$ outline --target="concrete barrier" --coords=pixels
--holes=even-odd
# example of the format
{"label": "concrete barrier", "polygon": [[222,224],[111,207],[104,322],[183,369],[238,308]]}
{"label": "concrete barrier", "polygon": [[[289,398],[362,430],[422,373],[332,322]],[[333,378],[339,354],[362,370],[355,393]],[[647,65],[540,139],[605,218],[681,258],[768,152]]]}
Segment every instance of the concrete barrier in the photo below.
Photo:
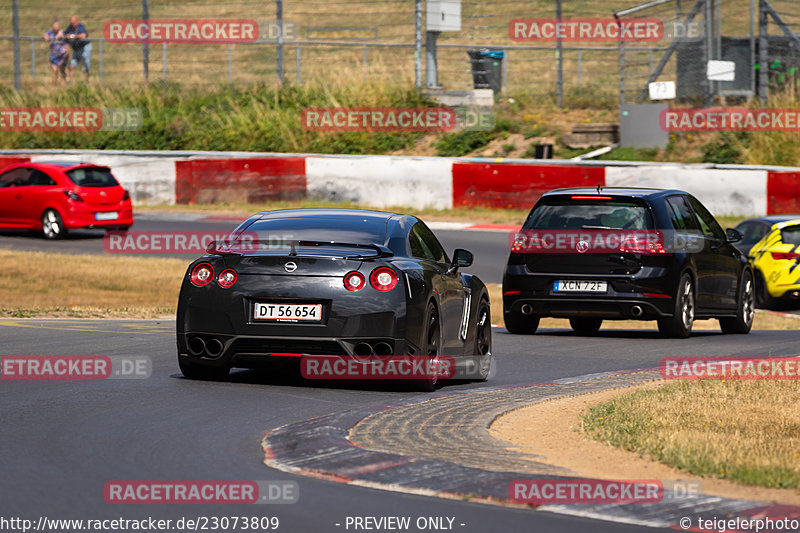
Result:
{"label": "concrete barrier", "polygon": [[400,156],[360,156],[256,153],[240,152],[28,150],[0,150],[0,166],[27,161],[61,160],[90,162],[109,166],[125,188],[129,190],[135,205],[225,201],[263,201],[307,198],[356,203],[377,208],[404,206],[418,208],[485,207],[529,209],[543,192],[556,188],[595,185],[683,189],[694,194],[717,215],[759,216],[769,213],[800,212],[800,169],[791,168],[668,164],[651,162],[498,160]]}
{"label": "concrete barrier", "polygon": [[800,213],[800,172],[783,172],[769,171],[767,178],[767,195],[768,199],[767,214],[794,213]]}
{"label": "concrete barrier", "polygon": [[607,186],[669,188],[684,190],[694,195],[715,215],[761,216],[767,213],[767,170],[745,170],[702,168],[678,165],[666,166],[626,167],[607,167],[605,173]]}
{"label": "concrete barrier", "polygon": [[234,202],[261,202],[283,200],[296,200],[306,198],[305,157],[270,157],[259,158],[193,159],[175,162],[175,202],[180,204]]}
{"label": "concrete barrier", "polygon": [[605,184],[605,168],[596,166],[558,165],[506,163],[480,163],[458,161],[453,166],[453,207],[484,207],[528,209],[535,203],[544,192],[561,187],[592,187]]}
{"label": "concrete barrier", "polygon": [[452,170],[453,160],[444,158],[373,156],[355,157],[306,157],[306,174],[309,198],[340,202],[352,202],[379,208],[394,206],[428,207],[443,209],[452,207],[453,187]]}

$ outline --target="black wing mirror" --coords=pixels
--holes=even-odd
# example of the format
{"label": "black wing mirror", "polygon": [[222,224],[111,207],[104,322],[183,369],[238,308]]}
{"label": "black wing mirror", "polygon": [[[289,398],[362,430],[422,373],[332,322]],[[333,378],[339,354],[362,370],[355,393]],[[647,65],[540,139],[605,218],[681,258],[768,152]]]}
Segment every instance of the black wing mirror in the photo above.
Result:
{"label": "black wing mirror", "polygon": [[735,243],[739,242],[743,240],[743,235],[737,230],[729,227],[726,231],[726,238],[729,243]]}
{"label": "black wing mirror", "polygon": [[473,254],[465,249],[455,249],[453,256],[452,265],[450,271],[455,271],[461,267],[468,267],[472,265],[473,261]]}

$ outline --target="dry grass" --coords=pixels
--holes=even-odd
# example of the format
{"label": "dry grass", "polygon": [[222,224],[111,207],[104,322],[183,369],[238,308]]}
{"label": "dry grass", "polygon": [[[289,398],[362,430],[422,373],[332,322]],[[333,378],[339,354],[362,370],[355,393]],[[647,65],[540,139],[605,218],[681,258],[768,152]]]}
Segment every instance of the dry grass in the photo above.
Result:
{"label": "dry grass", "polygon": [[744,484],[778,488],[800,488],[800,411],[796,407],[800,401],[800,384],[796,381],[694,381],[673,383],[651,390],[641,390],[595,406],[583,418],[584,428],[594,439],[633,452],[651,455],[658,461],[700,476],[729,479]]}
{"label": "dry grass", "polygon": [[0,279],[0,316],[147,318],[174,316],[181,280],[188,263],[178,259],[88,255],[76,255],[0,250],[0,264],[2,268]]}

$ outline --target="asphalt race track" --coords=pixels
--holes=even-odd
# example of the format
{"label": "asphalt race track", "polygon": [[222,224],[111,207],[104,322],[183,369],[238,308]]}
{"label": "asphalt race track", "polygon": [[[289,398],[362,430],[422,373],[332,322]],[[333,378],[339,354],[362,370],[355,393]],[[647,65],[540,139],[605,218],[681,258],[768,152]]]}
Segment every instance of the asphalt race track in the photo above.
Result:
{"label": "asphalt race track", "polygon": [[[347,516],[442,516],[454,518],[454,531],[617,532],[653,529],[504,507],[388,492],[292,475],[265,467],[261,440],[266,431],[286,424],[367,405],[420,396],[400,389],[382,390],[375,386],[326,386],[304,383],[293,374],[281,370],[235,371],[229,383],[196,382],[183,379],[176,364],[172,321],[154,321],[4,319],[0,321],[0,354],[148,356],[152,362],[152,377],[138,380],[0,380],[0,470],[10,491],[3,494],[1,507],[14,512],[3,514],[36,520],[41,516],[66,519],[225,516],[277,516],[281,522],[278,531],[344,531]],[[687,340],[662,340],[655,332],[602,330],[598,337],[579,337],[569,332],[548,330],[532,338],[509,335],[501,328],[494,329],[498,371],[489,386],[544,382],[561,378],[617,370],[655,367],[665,354],[757,356],[798,354],[798,332],[755,332],[745,337],[700,332]],[[116,480],[295,480],[299,485],[299,503],[283,505],[114,505],[104,502],[103,484]],[[479,384],[445,385],[444,391],[471,391],[486,385]]]}
{"label": "asphalt race track", "polygon": [[[275,367],[258,371],[234,371],[229,383],[210,383],[185,380],[177,368],[173,321],[0,319],[0,355],[76,355],[147,356],[152,364],[152,375],[146,379],[86,380],[0,380],[0,471],[4,473],[3,515],[38,521],[39,517],[54,519],[160,518],[245,516],[278,517],[280,532],[378,531],[345,527],[347,517],[379,516],[452,517],[452,532],[606,532],[651,531],[655,529],[528,510],[366,488],[285,473],[265,466],[261,440],[266,432],[291,423],[366,406],[426,397],[419,393],[373,384],[306,383],[292,370]],[[533,337],[509,335],[503,328],[494,328],[497,373],[489,383],[445,384],[442,391],[467,392],[490,386],[544,383],[580,375],[655,367],[667,355],[696,356],[765,356],[798,355],[800,333],[788,331],[753,332],[747,337],[700,331],[687,340],[661,340],[656,330],[625,331],[604,329],[595,337],[581,337],[565,330],[545,330]],[[114,505],[104,501],[104,484],[117,480],[226,480],[295,481],[299,487],[299,502],[281,505]],[[504,232],[438,230],[438,234],[448,250],[461,246],[475,252],[477,262],[471,270],[488,282],[499,282],[508,239]],[[102,232],[77,232],[64,242],[49,242],[18,232],[0,233],[1,248],[103,254]],[[141,216],[134,230],[230,230],[237,222],[193,220],[186,216]]]}

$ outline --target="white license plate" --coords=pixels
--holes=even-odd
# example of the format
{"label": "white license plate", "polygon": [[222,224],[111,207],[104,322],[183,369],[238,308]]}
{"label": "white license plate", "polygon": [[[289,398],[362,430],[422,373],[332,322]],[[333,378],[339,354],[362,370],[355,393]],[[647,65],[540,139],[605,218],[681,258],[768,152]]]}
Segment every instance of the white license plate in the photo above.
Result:
{"label": "white license plate", "polygon": [[99,221],[115,220],[119,217],[118,212],[99,212],[95,214],[95,219]]}
{"label": "white license plate", "polygon": [[554,282],[554,292],[584,292],[603,293],[607,292],[607,281],[575,280],[558,280]]}
{"label": "white license plate", "polygon": [[317,322],[321,320],[322,316],[322,304],[290,304],[268,303],[254,303],[254,320],[261,320],[296,321]]}

